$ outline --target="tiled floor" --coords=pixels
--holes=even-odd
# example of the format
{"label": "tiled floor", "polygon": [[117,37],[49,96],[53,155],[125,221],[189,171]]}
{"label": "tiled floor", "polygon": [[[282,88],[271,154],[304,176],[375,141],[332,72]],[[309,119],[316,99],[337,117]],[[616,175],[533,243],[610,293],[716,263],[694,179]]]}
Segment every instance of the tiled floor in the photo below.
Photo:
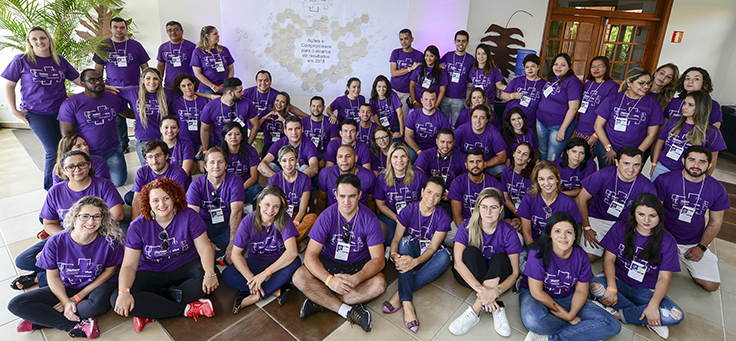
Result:
{"label": "tiled floor", "polygon": [[[373,318],[373,332],[366,334],[358,326],[352,326],[334,313],[324,312],[300,320],[298,311],[304,296],[296,291],[292,292],[291,298],[285,306],[279,306],[276,301],[266,300],[233,316],[230,311],[236,293],[234,289],[222,286],[212,296],[216,311],[215,318],[202,318],[198,321],[182,317],[169,319],[147,325],[140,334],[134,333],[131,319],[119,317],[111,311],[98,319],[102,333],[101,340],[227,340],[246,337],[268,340],[347,340],[356,339],[393,340],[445,340],[457,338],[449,333],[448,325],[467,308],[474,298],[471,290],[458,285],[449,270],[431,284],[416,292],[414,300],[422,326],[417,334],[411,333],[403,324],[401,312],[390,315],[381,313],[381,302],[397,290],[396,271],[387,268],[384,272],[390,284],[386,293],[368,304]],[[30,131],[19,131],[15,135],[11,130],[3,129],[0,133],[0,253],[0,332],[3,340],[65,340],[69,337],[64,333],[52,330],[19,334],[14,331],[19,320],[5,309],[9,300],[20,292],[8,288],[13,278],[19,274],[12,261],[16,255],[36,241],[35,235],[41,228],[37,216],[45,195],[41,185],[41,173],[32,159],[42,161],[41,146]],[[681,324],[670,328],[670,340],[736,340],[736,244],[725,240],[736,241],[736,224],[724,224],[723,232],[710,248],[719,256],[723,285],[717,292],[707,293],[695,284],[685,272],[673,276],[669,295],[686,311],[686,318]],[[520,318],[518,298],[512,292],[503,295],[512,329],[510,340],[523,340],[526,332]],[[491,315],[483,314],[481,323],[461,339],[467,340],[503,340],[494,332]],[[736,158],[722,154],[715,176],[720,180],[736,184]],[[621,332],[614,340],[661,340],[644,327],[624,325]],[[124,192],[130,189],[138,162],[134,152],[125,156],[130,166],[128,182],[118,190]],[[736,209],[731,208],[726,220],[736,223]],[[600,260],[592,265],[595,272],[601,271],[602,266]],[[736,194],[736,186],[731,186],[729,192]]]}

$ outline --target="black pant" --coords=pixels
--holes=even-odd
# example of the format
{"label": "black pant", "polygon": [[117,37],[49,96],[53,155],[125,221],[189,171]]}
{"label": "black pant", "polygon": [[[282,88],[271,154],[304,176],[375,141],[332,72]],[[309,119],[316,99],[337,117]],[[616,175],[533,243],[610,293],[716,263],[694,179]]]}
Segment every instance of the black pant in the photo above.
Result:
{"label": "black pant", "polygon": [[[8,310],[15,315],[28,322],[48,328],[54,328],[65,331],[70,331],[76,326],[78,322],[71,321],[66,318],[62,312],[59,312],[53,308],[59,301],[49,287],[38,288],[38,289],[26,292],[13,298],[8,305]],[[107,282],[90,291],[90,294],[77,304],[77,315],[82,319],[99,316],[105,314],[110,308],[110,295],[117,290],[117,283]],[[66,288],[67,297],[72,297],[82,289],[76,289]]]}
{"label": "black pant", "polygon": [[[134,309],[130,312],[130,316],[158,319],[179,316],[183,316],[186,305],[205,296],[202,286],[204,271],[198,258],[170,272],[138,271],[133,286],[129,289],[134,298]],[[182,303],[177,303],[159,295],[160,289],[165,289],[173,286],[182,291]],[[116,291],[110,298],[110,303],[114,308],[118,295]]]}
{"label": "black pant", "polygon": [[[513,269],[511,265],[509,257],[506,253],[497,253],[487,260],[479,249],[474,246],[467,246],[463,252],[462,260],[476,279],[480,282],[490,279],[499,278],[499,283],[503,282],[505,279],[513,273]],[[453,273],[456,280],[462,285],[466,287],[470,287],[458,272],[453,267]]]}

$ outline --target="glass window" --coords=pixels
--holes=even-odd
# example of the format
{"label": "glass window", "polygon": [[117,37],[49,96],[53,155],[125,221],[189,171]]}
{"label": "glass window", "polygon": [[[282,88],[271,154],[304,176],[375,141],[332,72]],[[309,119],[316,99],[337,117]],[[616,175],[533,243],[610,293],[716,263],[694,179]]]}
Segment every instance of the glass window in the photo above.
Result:
{"label": "glass window", "polygon": [[596,0],[556,0],[555,6],[557,7],[581,9],[607,11],[627,12],[636,13],[648,13],[652,14],[656,12],[658,0],[640,0],[636,1],[624,0],[608,0],[604,1]]}

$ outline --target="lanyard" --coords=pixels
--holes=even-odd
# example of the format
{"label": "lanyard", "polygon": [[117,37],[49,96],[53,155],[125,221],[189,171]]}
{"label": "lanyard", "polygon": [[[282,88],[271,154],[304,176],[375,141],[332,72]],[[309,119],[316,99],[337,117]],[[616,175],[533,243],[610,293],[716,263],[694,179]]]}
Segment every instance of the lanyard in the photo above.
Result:
{"label": "lanyard", "polygon": [[[696,199],[695,205],[696,203],[697,205],[697,200],[699,200],[703,189],[706,178],[704,177],[702,182],[701,180],[701,186],[698,195],[698,199]],[[687,198],[688,194],[689,193],[685,191],[685,179],[683,175],[682,179],[683,193],[683,197],[686,198]]]}
{"label": "lanyard", "polygon": [[[632,110],[637,106],[639,102],[643,97],[640,97],[632,107],[630,107],[625,117],[623,118],[628,118],[628,116],[630,116]],[[624,116],[621,114],[621,110],[623,103],[624,99],[627,97],[625,93],[624,93],[622,97],[621,101],[618,107],[619,111],[618,109],[619,116]]]}
{"label": "lanyard", "polygon": [[[126,39],[124,47],[124,54],[127,59],[127,44],[128,40]],[[111,38],[111,42],[114,50],[117,51],[117,49],[115,45],[115,43]]]}
{"label": "lanyard", "polygon": [[[464,66],[464,62],[466,57],[467,57],[467,52],[464,56],[463,54],[463,60],[462,58],[461,65],[462,63],[461,67]],[[453,66],[455,63],[455,59],[457,55],[456,53],[453,53]],[[463,70],[461,69],[462,70],[457,70],[457,72],[461,72]]]}
{"label": "lanyard", "polygon": [[[422,239],[422,226],[423,228],[421,210],[421,203],[420,201],[417,205],[418,218],[417,222],[419,225],[420,239]],[[428,232],[429,230],[432,226],[433,218],[434,218],[434,214],[436,211],[436,205],[433,209],[432,213],[430,213],[430,221],[428,226],[427,227]]]}
{"label": "lanyard", "polygon": [[[627,201],[631,191],[633,188],[638,177],[638,175],[635,179],[630,187],[629,191],[628,191],[625,199],[624,200],[624,205],[626,201]],[[615,200],[615,195],[618,193],[617,188],[618,181],[619,179],[618,174],[616,174],[615,181],[614,202]]]}

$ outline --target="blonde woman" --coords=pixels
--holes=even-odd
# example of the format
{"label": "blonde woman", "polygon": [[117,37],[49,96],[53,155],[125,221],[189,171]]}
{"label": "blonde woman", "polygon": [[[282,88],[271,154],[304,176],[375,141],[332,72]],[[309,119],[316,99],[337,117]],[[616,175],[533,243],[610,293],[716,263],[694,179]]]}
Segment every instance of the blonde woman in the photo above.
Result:
{"label": "blonde woman", "polygon": [[227,48],[219,44],[220,35],[217,29],[213,26],[205,26],[201,29],[200,36],[200,40],[192,56],[191,65],[195,76],[200,81],[199,92],[207,94],[221,94],[224,80],[233,77],[234,73],[234,59]]}

